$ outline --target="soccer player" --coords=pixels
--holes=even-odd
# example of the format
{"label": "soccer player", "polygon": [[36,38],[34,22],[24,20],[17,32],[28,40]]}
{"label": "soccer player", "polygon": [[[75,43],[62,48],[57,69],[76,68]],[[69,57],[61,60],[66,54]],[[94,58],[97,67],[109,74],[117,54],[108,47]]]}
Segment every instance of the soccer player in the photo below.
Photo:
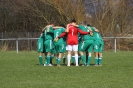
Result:
{"label": "soccer player", "polygon": [[42,30],[44,35],[44,43],[46,55],[45,58],[46,56],[46,60],[47,64],[44,64],[44,66],[48,65],[46,66],[52,66],[50,63],[51,53],[53,49],[53,36],[54,32],[53,31],[54,21],[51,21],[49,25],[48,25]]}
{"label": "soccer player", "polygon": [[[101,66],[102,62],[102,52],[104,47],[104,43],[100,34],[99,30],[94,27],[92,27],[92,26],[88,24],[88,28],[89,28],[93,31],[93,35],[94,41],[92,50],[94,48],[95,62],[95,66],[99,66],[97,65]],[[86,58],[89,59],[87,61],[88,63],[87,64],[89,65],[91,61],[91,57]]]}
{"label": "soccer player", "polygon": [[44,51],[43,38],[43,34],[41,34],[37,42],[37,46],[39,55],[39,61],[40,65],[43,65],[43,62],[42,55]]}
{"label": "soccer player", "polygon": [[99,30],[94,27],[92,28],[95,30],[94,33],[94,40],[95,38],[94,46],[95,60],[95,66],[99,66],[97,65],[102,66],[102,54],[104,47],[104,43],[99,31]]}
{"label": "soccer player", "polygon": [[[81,47],[79,47],[79,51],[83,64],[83,66],[86,65],[85,57],[83,52],[86,51],[88,51],[88,55],[87,53],[88,56],[86,57],[90,58],[91,56],[93,45],[94,41],[92,35],[83,35],[83,41],[81,45]],[[91,29],[87,27],[87,23],[88,22],[84,21],[83,20],[82,25],[78,25],[78,28],[82,29],[84,31],[88,32],[92,32],[92,30]],[[87,61],[87,66],[89,66],[89,64]]]}
{"label": "soccer player", "polygon": [[60,66],[60,64],[62,56],[63,50],[64,52],[65,44],[63,38],[61,38],[57,40],[56,41],[56,37],[57,37],[64,32],[65,32],[65,28],[63,27],[61,26],[63,25],[58,26],[61,28],[56,28],[54,31],[54,36],[55,40],[54,43],[57,56],[56,61],[57,62],[57,66]]}
{"label": "soccer player", "polygon": [[76,20],[72,20],[70,24],[67,25],[66,32],[61,34],[58,38],[57,36],[57,39],[62,37],[67,34],[68,34],[67,37],[67,43],[68,53],[67,57],[68,61],[67,66],[70,66],[71,54],[72,50],[74,52],[75,56],[76,66],[80,66],[78,64],[78,33],[85,34],[89,34],[89,32],[85,32],[79,29],[75,26],[73,25],[76,25]]}

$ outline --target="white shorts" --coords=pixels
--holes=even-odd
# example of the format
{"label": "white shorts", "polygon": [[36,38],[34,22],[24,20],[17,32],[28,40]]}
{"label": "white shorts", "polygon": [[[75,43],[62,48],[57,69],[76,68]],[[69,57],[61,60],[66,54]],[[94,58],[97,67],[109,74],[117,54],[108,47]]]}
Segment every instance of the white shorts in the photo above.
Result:
{"label": "white shorts", "polygon": [[78,45],[67,45],[66,48],[66,50],[74,51],[78,51]]}

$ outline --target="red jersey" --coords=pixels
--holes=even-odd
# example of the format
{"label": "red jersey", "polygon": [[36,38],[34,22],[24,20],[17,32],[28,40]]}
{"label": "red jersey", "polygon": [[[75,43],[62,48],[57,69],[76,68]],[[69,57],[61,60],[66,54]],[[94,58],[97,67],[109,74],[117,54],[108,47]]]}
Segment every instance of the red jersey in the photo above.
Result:
{"label": "red jersey", "polygon": [[[81,34],[89,34],[89,32],[85,32],[70,24],[69,26],[68,24],[68,30],[67,41],[67,45],[77,45],[78,43],[78,32]],[[62,36],[66,35],[66,33],[62,33],[59,37],[64,37]]]}

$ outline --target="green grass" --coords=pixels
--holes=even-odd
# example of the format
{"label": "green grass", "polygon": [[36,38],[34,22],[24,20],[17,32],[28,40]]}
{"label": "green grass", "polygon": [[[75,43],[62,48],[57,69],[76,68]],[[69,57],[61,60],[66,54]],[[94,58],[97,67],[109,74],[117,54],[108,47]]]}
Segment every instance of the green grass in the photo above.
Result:
{"label": "green grass", "polygon": [[[63,66],[59,68],[55,66],[51,67],[47,67],[39,66],[38,57],[38,53],[34,51],[29,52],[27,51],[19,52],[17,55],[15,51],[9,51],[3,52],[5,51],[0,51],[0,88],[133,88],[133,52],[125,51],[120,51],[116,53],[112,52],[104,52],[103,55],[103,66],[99,67],[92,66],[86,67],[78,66],[80,67],[70,66],[72,67]],[[92,65],[94,62],[94,57],[92,60]]]}

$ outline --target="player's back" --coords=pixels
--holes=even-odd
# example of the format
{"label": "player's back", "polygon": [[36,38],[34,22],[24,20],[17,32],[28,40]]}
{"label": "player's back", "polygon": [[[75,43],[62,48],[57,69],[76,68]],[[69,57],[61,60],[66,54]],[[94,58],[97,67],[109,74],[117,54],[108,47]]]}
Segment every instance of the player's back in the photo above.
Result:
{"label": "player's back", "polygon": [[72,45],[77,45],[78,43],[78,28],[72,25],[69,25],[68,27],[69,33],[68,31],[67,44]]}
{"label": "player's back", "polygon": [[48,26],[48,28],[47,26],[44,32],[44,38],[45,36],[44,40],[53,40],[53,27],[52,26]]}

